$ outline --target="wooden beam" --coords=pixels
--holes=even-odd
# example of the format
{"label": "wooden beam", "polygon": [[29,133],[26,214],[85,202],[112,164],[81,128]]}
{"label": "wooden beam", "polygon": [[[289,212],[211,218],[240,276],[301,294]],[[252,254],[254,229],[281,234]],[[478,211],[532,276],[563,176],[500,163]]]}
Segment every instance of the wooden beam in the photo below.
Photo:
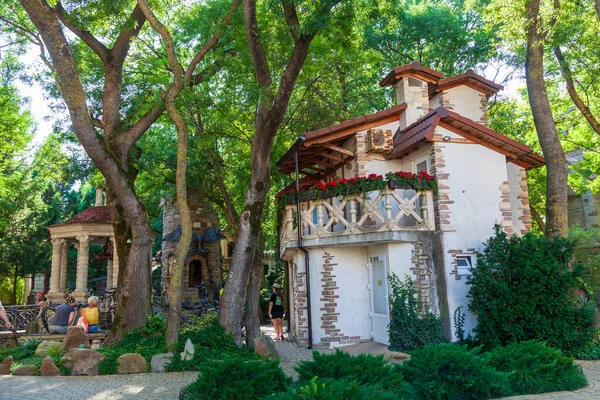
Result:
{"label": "wooden beam", "polygon": [[468,139],[460,138],[453,138],[449,140],[445,140],[442,138],[434,137],[429,141],[434,142],[454,143],[459,144],[473,144],[477,143],[473,141]]}
{"label": "wooden beam", "polygon": [[340,162],[344,162],[345,161],[343,157],[333,155],[324,151],[315,153],[326,158],[328,158],[332,160]]}
{"label": "wooden beam", "polygon": [[331,150],[333,150],[350,156],[354,156],[356,154],[355,153],[351,151],[335,145],[331,144],[323,144],[322,146]]}

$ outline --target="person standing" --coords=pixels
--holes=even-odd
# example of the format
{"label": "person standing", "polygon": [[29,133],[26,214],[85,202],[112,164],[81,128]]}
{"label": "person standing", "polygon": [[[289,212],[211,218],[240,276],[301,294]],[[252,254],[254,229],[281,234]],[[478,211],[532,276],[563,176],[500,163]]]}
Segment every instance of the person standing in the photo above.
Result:
{"label": "person standing", "polygon": [[283,340],[283,334],[282,321],[285,314],[283,306],[283,295],[280,288],[279,284],[275,283],[272,287],[273,291],[270,298],[269,309],[269,316],[272,320],[275,330],[276,337],[275,340]]}
{"label": "person standing", "polygon": [[74,315],[74,310],[75,298],[70,295],[65,299],[65,303],[61,304],[56,310],[54,315],[49,324],[49,333],[54,333],[63,334],[67,332],[67,328],[71,325]]}
{"label": "person standing", "polygon": [[6,311],[2,305],[1,301],[0,303],[0,320],[1,318],[4,322],[6,326],[6,329],[10,329],[12,326],[12,324],[10,322],[7,314]]}

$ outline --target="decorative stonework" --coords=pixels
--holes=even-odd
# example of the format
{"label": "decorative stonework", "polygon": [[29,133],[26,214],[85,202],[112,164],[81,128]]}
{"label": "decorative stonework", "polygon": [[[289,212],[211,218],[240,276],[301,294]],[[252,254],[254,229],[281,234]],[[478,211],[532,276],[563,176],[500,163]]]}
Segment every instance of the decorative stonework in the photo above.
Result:
{"label": "decorative stonework", "polygon": [[298,274],[298,265],[294,263],[293,267],[296,278],[296,284],[294,290],[294,308],[297,324],[297,332],[296,332],[298,340],[301,345],[308,345],[308,326],[307,317],[308,313],[307,298],[307,293],[305,281],[305,274]]}
{"label": "decorative stonework", "polygon": [[337,312],[338,303],[337,302],[339,298],[337,282],[335,281],[334,268],[337,264],[333,262],[334,257],[326,251],[323,256],[323,265],[321,275],[322,288],[320,301],[323,303],[320,309],[321,328],[325,330],[325,335],[315,347],[325,348],[329,348],[332,343],[346,344],[353,343],[358,343],[360,340],[360,336],[348,336],[343,334],[337,326],[338,317],[341,313]]}
{"label": "decorative stonework", "polygon": [[356,154],[355,161],[355,167],[354,176],[367,176],[366,164],[369,159],[367,152],[367,137],[366,133],[362,132],[358,132],[355,136],[355,150]]}
{"label": "decorative stonework", "polygon": [[479,92],[481,117],[480,118],[477,122],[487,127],[488,126],[487,105],[487,95]]}
{"label": "decorative stonework", "polygon": [[[450,205],[455,203],[450,197],[449,176],[446,167],[443,150],[447,147],[441,142],[434,142],[431,147],[430,156],[431,173],[437,177],[438,181],[438,191],[437,196],[434,200],[434,208],[436,225],[436,229],[446,232],[451,232],[456,230],[451,223],[451,214]],[[440,138],[443,136],[436,132],[433,137]]]}
{"label": "decorative stonework", "polygon": [[523,227],[521,230],[521,234],[524,235],[531,230],[532,226],[531,215],[528,194],[528,187],[526,177],[526,171],[522,166],[519,170],[519,174],[520,180],[519,179],[520,192],[517,199],[520,202],[519,207],[521,214],[518,218],[523,223]]}
{"label": "decorative stonework", "polygon": [[411,259],[413,266],[409,269],[413,272],[414,278],[415,289],[419,292],[423,306],[423,311],[432,311],[432,300],[430,297],[430,293],[432,288],[432,284],[431,280],[432,276],[432,272],[427,263],[428,256],[424,255],[422,242],[415,242],[413,245],[412,255]]}
{"label": "decorative stonework", "polygon": [[499,189],[501,192],[499,207],[502,217],[500,224],[505,233],[510,234],[514,233],[513,232],[512,215],[511,200],[509,183],[508,181],[504,181]]}
{"label": "decorative stonework", "polygon": [[367,131],[366,150],[367,153],[375,153],[388,154],[393,148],[393,138],[392,131],[388,129],[370,129]]}

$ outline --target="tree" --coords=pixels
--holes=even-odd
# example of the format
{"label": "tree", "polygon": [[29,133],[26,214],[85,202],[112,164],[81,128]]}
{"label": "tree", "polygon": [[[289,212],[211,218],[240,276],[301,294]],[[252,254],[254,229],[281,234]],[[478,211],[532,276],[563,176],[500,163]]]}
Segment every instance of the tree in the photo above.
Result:
{"label": "tree", "polygon": [[298,14],[295,3],[286,1],[281,2],[283,15],[293,42],[293,48],[287,65],[281,76],[278,88],[273,82],[266,52],[262,41],[257,19],[256,0],[243,0],[243,11],[245,30],[256,81],[261,92],[254,122],[254,134],[251,147],[251,175],[244,210],[240,216],[239,229],[228,280],[222,300],[220,321],[233,335],[234,339],[238,344],[242,342],[241,333],[242,309],[238,306],[245,303],[247,285],[260,233],[266,198],[270,185],[271,150],[275,136],[284,118],[295,83],[308,54],[311,42],[325,21],[329,19],[333,8],[338,2],[318,1],[313,10],[306,10]]}

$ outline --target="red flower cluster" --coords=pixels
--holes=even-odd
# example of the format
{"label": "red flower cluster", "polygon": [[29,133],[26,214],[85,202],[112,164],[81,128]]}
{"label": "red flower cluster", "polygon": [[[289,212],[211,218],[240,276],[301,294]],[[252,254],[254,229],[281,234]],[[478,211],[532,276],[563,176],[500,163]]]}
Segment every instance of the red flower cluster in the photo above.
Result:
{"label": "red flower cluster", "polygon": [[283,190],[277,193],[275,197],[276,199],[280,199],[283,196],[292,193],[296,193],[296,189],[294,188],[290,188],[292,189],[284,190]]}
{"label": "red flower cluster", "polygon": [[392,174],[400,178],[409,179],[428,180],[426,181],[434,180],[437,178],[433,175],[428,174],[426,171],[420,171],[417,173],[408,172],[404,171],[399,171]]}

